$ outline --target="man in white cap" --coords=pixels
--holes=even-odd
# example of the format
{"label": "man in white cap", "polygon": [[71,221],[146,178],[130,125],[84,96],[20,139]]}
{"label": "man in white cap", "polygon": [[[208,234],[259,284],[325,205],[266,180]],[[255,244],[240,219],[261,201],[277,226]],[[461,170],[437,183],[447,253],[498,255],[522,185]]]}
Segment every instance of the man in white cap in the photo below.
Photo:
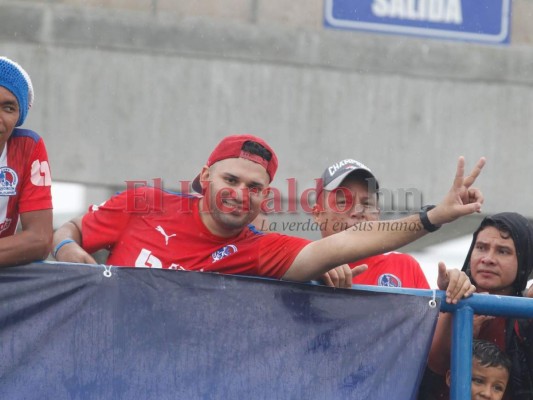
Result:
{"label": "man in white cap", "polygon": [[[29,76],[21,66],[8,58],[0,57],[0,266],[8,266],[28,263],[46,258],[50,250],[53,232],[52,217],[51,181],[47,152],[42,138],[31,130],[18,128],[23,124],[34,98],[32,83]],[[21,231],[16,233],[19,216],[21,224]]]}
{"label": "man in white cap", "polygon": [[[378,206],[379,194],[379,183],[370,169],[362,163],[353,159],[344,159],[333,164],[326,168],[318,182],[316,204],[313,210],[315,220],[321,228],[322,237],[327,237],[360,223],[364,226],[365,222],[380,220],[380,210]],[[409,255],[397,252],[387,252],[362,259],[348,265],[351,269],[358,266],[352,279],[353,284],[429,289],[429,284],[418,262]],[[327,283],[334,284],[338,278],[335,272],[343,269],[336,269],[324,277]],[[446,269],[439,270],[441,274],[446,274]],[[439,276],[441,282],[445,276]]]}

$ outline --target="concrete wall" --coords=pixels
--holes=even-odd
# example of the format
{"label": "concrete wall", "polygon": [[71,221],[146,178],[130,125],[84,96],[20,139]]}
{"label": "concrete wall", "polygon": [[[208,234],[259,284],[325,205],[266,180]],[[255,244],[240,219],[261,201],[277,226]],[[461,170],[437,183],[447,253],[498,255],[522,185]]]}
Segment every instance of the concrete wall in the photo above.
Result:
{"label": "concrete wall", "polygon": [[166,188],[178,188],[178,181],[193,179],[214,145],[226,134],[249,132],[265,137],[275,148],[282,163],[274,185],[287,193],[287,178],[297,178],[299,192],[311,186],[327,164],[342,158],[354,157],[368,164],[380,179],[381,186],[394,194],[414,188],[423,194],[423,203],[438,202],[451,185],[457,157],[465,154],[470,168],[478,157],[485,155],[489,162],[478,183],[486,195],[485,213],[515,210],[533,218],[533,189],[527,177],[532,170],[533,128],[533,55],[531,27],[532,0],[514,1],[512,44],[506,47],[323,29],[322,0],[228,0],[224,1],[116,0],[36,0],[0,1],[0,53],[19,61],[30,72],[36,88],[36,101],[25,126],[37,130],[46,139],[55,179],[124,188],[124,180],[162,178]]}

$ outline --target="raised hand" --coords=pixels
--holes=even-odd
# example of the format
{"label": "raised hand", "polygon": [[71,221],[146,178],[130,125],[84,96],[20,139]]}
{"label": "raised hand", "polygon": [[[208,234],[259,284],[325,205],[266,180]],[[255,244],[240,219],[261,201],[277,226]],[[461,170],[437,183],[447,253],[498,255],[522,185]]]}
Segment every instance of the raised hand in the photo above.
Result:
{"label": "raised hand", "polygon": [[471,187],[479,175],[484,166],[486,161],[484,157],[480,158],[471,172],[468,176],[464,177],[465,163],[464,157],[460,156],[458,161],[456,173],[453,184],[448,193],[440,204],[436,207],[428,212],[428,216],[431,222],[435,225],[440,225],[444,223],[450,222],[460,217],[471,214],[475,212],[480,212],[484,198],[482,193],[479,189]]}
{"label": "raised hand", "polygon": [[476,291],[476,287],[471,282],[467,275],[463,272],[457,269],[447,269],[445,264],[443,262],[439,262],[438,269],[439,267],[437,284],[440,290],[446,290],[446,302],[449,303],[455,304],[464,297],[467,297],[471,295]]}

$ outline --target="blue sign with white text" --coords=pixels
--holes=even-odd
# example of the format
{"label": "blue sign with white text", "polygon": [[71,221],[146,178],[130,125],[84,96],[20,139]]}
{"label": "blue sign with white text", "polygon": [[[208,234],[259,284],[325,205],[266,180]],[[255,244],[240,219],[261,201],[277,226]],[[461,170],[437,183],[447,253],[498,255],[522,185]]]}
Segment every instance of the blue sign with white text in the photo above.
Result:
{"label": "blue sign with white text", "polygon": [[492,43],[509,43],[510,23],[510,0],[339,0],[325,0],[325,25],[330,27],[339,28],[403,34],[450,39]]}

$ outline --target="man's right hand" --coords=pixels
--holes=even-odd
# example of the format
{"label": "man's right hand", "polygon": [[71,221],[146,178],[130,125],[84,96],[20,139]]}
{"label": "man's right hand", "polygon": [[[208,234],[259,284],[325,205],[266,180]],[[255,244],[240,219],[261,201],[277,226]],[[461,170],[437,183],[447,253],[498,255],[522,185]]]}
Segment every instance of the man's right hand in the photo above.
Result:
{"label": "man's right hand", "polygon": [[[53,237],[54,247],[54,251],[53,255],[57,261],[64,262],[78,263],[93,264],[97,264],[96,260],[79,245],[82,243],[82,217],[77,217],[64,224],[56,230]],[[67,241],[65,244],[61,245],[62,241]],[[70,239],[74,242],[68,242]],[[59,246],[59,249],[55,249]]]}
{"label": "man's right hand", "polygon": [[321,279],[327,286],[341,288],[352,288],[352,278],[362,273],[368,269],[368,266],[365,264],[359,265],[355,267],[350,268],[348,264],[344,264],[340,266],[333,269],[322,275]]}
{"label": "man's right hand", "polygon": [[469,297],[476,291],[476,287],[471,282],[469,278],[464,272],[457,269],[447,269],[444,262],[438,262],[438,277],[437,284],[440,290],[446,290],[446,302],[452,304],[457,304],[457,302],[463,298]]}
{"label": "man's right hand", "polygon": [[64,245],[59,249],[55,255],[56,260],[62,262],[80,263],[89,264],[97,264],[96,260],[88,253],[79,246],[77,242],[72,242]]}

